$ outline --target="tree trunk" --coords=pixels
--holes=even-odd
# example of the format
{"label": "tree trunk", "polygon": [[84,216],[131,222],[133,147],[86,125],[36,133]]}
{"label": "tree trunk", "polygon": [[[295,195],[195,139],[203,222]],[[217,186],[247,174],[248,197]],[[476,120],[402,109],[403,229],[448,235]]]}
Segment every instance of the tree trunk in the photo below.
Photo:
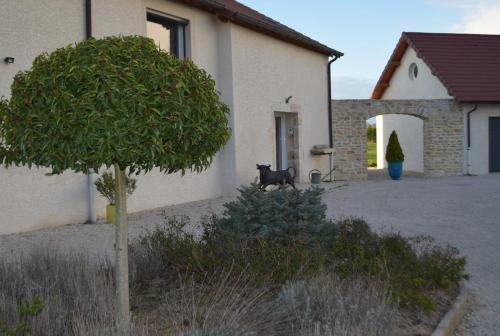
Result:
{"label": "tree trunk", "polygon": [[125,172],[119,168],[118,164],[114,164],[115,172],[116,214],[115,249],[116,255],[115,266],[115,270],[117,305],[117,326],[119,335],[129,335],[130,325],[129,289],[128,272],[128,227],[126,201],[126,179]]}

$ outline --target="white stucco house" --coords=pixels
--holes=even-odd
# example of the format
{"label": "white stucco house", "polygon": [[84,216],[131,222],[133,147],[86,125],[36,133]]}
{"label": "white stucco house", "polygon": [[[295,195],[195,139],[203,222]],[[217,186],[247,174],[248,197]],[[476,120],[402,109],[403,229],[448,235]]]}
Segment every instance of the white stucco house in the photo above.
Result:
{"label": "white stucco house", "polygon": [[[215,80],[223,101],[230,106],[231,140],[216,157],[210,169],[200,174],[164,175],[154,171],[138,178],[138,188],[129,200],[129,211],[134,212],[172,204],[211,198],[233,194],[239,185],[253,182],[257,174],[255,163],[270,163],[275,169],[293,167],[299,181],[306,181],[310,169],[327,170],[328,156],[312,156],[310,150],[314,144],[329,144],[329,74],[331,62],[343,54],[305,36],[233,0],[24,0],[3,2],[0,17],[2,24],[0,35],[0,96],[9,97],[11,80],[18,71],[28,69],[37,55],[93,36],[97,38],[114,35],[140,35],[152,37],[161,47],[181,57],[188,57],[211,74]],[[82,223],[104,215],[106,201],[95,194],[92,176],[68,172],[59,176],[45,177],[47,170],[18,167],[6,169],[0,166],[0,234],[19,232],[71,223]]]}
{"label": "white stucco house", "polygon": [[[447,99],[452,100],[460,107],[463,133],[463,174],[484,174],[492,172],[500,172],[500,35],[452,34],[430,33],[408,33],[404,32],[380,77],[372,95],[372,99],[381,100],[440,100]],[[386,168],[385,151],[390,133],[396,130],[405,155],[405,169],[419,172],[423,172],[423,159],[425,155],[423,126],[424,120],[411,116],[389,114],[376,116],[377,134],[377,168]],[[443,131],[443,137],[448,136]]]}

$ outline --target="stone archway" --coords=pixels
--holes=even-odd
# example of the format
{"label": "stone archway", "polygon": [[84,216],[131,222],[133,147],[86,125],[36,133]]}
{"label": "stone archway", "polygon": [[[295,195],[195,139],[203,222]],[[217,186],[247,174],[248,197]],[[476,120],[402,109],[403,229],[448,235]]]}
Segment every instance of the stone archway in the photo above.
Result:
{"label": "stone archway", "polygon": [[336,168],[336,178],[343,180],[367,179],[366,159],[366,120],[377,115],[400,114],[415,116],[423,120],[424,149],[423,153],[424,175],[431,177],[461,175],[463,171],[464,155],[463,138],[464,134],[463,113],[458,105],[452,100],[332,100],[332,139],[334,151],[334,164]]}

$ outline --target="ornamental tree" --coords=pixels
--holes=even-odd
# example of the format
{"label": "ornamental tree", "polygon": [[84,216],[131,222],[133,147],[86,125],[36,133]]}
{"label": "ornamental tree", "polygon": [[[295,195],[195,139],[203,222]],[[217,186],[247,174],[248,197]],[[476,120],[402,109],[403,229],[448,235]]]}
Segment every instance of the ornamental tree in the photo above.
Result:
{"label": "ornamental tree", "polygon": [[156,167],[166,174],[190,171],[200,172],[209,166],[214,155],[229,139],[230,133],[227,122],[228,107],[221,102],[213,80],[205,71],[197,68],[191,60],[181,60],[157,48],[152,40],[137,36],[128,36],[89,40],[39,55],[34,61],[31,69],[17,74],[13,80],[10,100],[0,99],[0,162],[7,166],[49,167],[55,175],[68,170],[84,173],[98,170],[104,166],[115,169],[117,214],[115,271],[117,284],[118,328],[123,335],[129,329],[129,312],[126,198],[125,172],[132,173],[148,172]]}
{"label": "ornamental tree", "polygon": [[386,161],[389,162],[403,162],[404,160],[404,155],[402,149],[398,140],[397,133],[393,130],[389,138],[388,143],[386,149]]}

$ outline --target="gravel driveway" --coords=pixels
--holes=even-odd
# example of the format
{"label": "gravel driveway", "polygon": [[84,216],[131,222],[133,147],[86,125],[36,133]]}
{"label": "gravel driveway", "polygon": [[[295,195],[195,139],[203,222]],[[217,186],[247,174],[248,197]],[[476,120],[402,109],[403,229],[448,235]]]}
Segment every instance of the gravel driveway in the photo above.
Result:
{"label": "gravel driveway", "polygon": [[[500,335],[500,173],[477,177],[459,177],[432,179],[409,177],[397,182],[392,181],[380,176],[374,180],[359,182],[339,182],[324,185],[326,191],[325,198],[330,216],[336,218],[351,216],[363,217],[377,230],[397,230],[406,235],[430,234],[442,242],[448,242],[459,248],[468,259],[468,270],[471,275],[470,286],[476,298],[475,310],[469,314],[460,328],[459,335]],[[91,225],[75,224],[52,229],[13,235],[0,236],[0,256],[4,258],[13,257],[23,251],[38,246],[58,246],[66,250],[83,249],[95,255],[111,255],[114,235],[113,226],[100,223]],[[193,223],[191,229],[199,232],[199,221],[202,216],[210,212],[219,213],[223,209],[222,205],[227,199],[220,198],[211,200],[189,203],[129,215],[131,238],[137,237],[146,230],[150,230],[163,222],[163,211],[168,215],[189,215]]]}
{"label": "gravel driveway", "polygon": [[338,218],[344,216],[363,216],[375,229],[400,231],[405,235],[417,235],[424,234],[431,235],[441,242],[448,242],[457,247],[467,257],[468,271],[471,275],[470,286],[476,297],[474,311],[467,315],[459,330],[458,335],[500,335],[500,174],[492,174],[484,176],[429,179],[409,178],[398,181],[382,180],[358,182],[351,182],[346,186],[331,190],[326,196],[330,216]]}

